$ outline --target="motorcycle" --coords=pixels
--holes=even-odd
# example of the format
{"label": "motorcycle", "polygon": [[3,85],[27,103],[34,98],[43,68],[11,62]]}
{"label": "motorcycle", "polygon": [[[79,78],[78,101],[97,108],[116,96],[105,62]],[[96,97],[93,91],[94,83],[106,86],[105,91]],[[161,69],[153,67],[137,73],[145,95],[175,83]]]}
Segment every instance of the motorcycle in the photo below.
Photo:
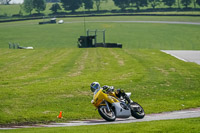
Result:
{"label": "motorcycle", "polygon": [[145,114],[144,109],[139,104],[135,102],[130,99],[131,93],[125,93],[125,97],[126,95],[130,100],[129,104],[126,99],[124,97],[120,98],[117,97],[114,92],[107,93],[106,94],[102,88],[99,89],[97,89],[94,93],[93,99],[91,102],[98,110],[99,113],[101,117],[107,121],[115,121],[116,118],[128,118],[131,116],[132,116],[137,119],[141,119],[144,118]]}

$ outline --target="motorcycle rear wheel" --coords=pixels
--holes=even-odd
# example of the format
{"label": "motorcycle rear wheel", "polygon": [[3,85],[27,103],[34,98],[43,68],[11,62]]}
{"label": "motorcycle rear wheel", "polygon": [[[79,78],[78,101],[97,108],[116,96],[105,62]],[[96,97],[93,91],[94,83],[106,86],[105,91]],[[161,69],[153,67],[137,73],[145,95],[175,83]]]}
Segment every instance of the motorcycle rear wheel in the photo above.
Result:
{"label": "motorcycle rear wheel", "polygon": [[115,121],[116,117],[116,116],[113,110],[111,108],[109,113],[109,111],[108,111],[106,106],[99,106],[98,109],[98,111],[102,118],[106,120],[107,121]]}
{"label": "motorcycle rear wheel", "polygon": [[131,113],[133,117],[137,119],[141,119],[144,118],[145,114],[144,109],[143,110],[142,106],[135,102],[131,102],[133,103],[130,103]]}

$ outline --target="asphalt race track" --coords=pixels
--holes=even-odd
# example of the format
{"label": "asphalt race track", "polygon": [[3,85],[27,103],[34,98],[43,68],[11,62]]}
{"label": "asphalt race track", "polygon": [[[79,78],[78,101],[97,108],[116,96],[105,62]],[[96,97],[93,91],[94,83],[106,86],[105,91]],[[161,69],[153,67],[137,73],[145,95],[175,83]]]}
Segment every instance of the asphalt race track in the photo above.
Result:
{"label": "asphalt race track", "polygon": [[[200,25],[200,22],[188,22],[174,21],[85,21],[87,23],[155,23],[170,24],[183,24],[196,25]],[[83,23],[84,21],[72,21],[70,22],[63,22],[66,23]]]}
{"label": "asphalt race track", "polygon": [[151,114],[147,115],[142,119],[136,119],[132,117],[131,117],[127,119],[116,119],[116,121],[112,122],[108,122],[102,119],[100,120],[95,120],[77,121],[72,121],[69,123],[53,123],[50,125],[44,125],[44,127],[55,127],[72,126],[90,125],[110,124],[128,123],[139,122],[150,121],[161,120],[178,119],[189,118],[200,117],[200,108],[194,108],[196,109],[183,110],[181,111],[167,112],[156,114]]}
{"label": "asphalt race track", "polygon": [[194,62],[200,65],[200,51],[190,50],[161,50],[161,51],[171,55],[177,58],[186,62]]}
{"label": "asphalt race track", "polygon": [[108,122],[103,119],[95,119],[79,121],[71,121],[67,123],[51,123],[47,125],[41,125],[23,126],[14,126],[7,128],[0,128],[1,129],[8,129],[25,128],[42,127],[60,127],[77,126],[85,126],[94,125],[111,124],[129,123],[138,122],[151,121],[162,120],[179,119],[191,118],[200,117],[200,107],[198,108],[194,108],[185,110],[169,112],[165,112],[156,114],[151,114],[147,115],[142,119],[136,119],[132,117],[131,117],[127,119],[116,119],[116,121],[112,122]]}

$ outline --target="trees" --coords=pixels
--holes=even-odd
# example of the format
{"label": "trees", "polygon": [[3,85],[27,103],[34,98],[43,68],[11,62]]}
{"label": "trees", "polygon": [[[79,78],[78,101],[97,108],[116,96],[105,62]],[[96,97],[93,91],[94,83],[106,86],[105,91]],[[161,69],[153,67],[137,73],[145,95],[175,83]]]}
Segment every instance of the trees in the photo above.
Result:
{"label": "trees", "polygon": [[55,3],[55,5],[54,3],[50,9],[55,15],[59,9],[60,11],[61,9],[61,8],[59,4],[57,3]]}
{"label": "trees", "polygon": [[174,5],[176,1],[177,0],[162,0],[164,4],[170,7],[171,9],[172,5]]}
{"label": "trees", "polygon": [[23,5],[23,10],[31,15],[31,13],[33,9],[33,0],[24,0]]}
{"label": "trees", "polygon": [[196,0],[192,0],[192,2],[194,6],[195,9],[196,7],[197,1]]}
{"label": "trees", "polygon": [[188,8],[188,4],[189,6],[191,4],[191,0],[181,0],[182,5],[186,7],[184,8]]}
{"label": "trees", "polygon": [[156,6],[160,4],[161,1],[159,0],[148,0],[148,2],[152,7],[154,10]]}
{"label": "trees", "polygon": [[52,3],[59,2],[59,0],[58,0],[46,0],[47,3],[54,2]]}
{"label": "trees", "polygon": [[200,7],[200,0],[196,0],[196,2]]}
{"label": "trees", "polygon": [[108,1],[106,0],[94,0],[95,2],[95,4],[98,12],[100,10],[100,6],[103,1],[106,2]]}
{"label": "trees", "polygon": [[[44,11],[46,7],[46,3],[45,1],[51,2],[60,1],[65,10],[74,12],[82,6],[84,5],[85,9],[88,9],[88,11],[91,9],[96,5],[98,12],[100,9],[100,7],[102,3],[108,1],[106,0],[24,0],[23,6],[23,10],[31,15],[31,14],[34,8],[39,14],[42,11]],[[167,6],[171,7],[170,8],[174,5],[177,5],[178,8],[182,8],[183,6],[186,8],[190,7],[193,4],[192,8],[196,8],[196,4],[200,6],[200,0],[113,0],[114,4],[120,8],[122,10],[130,9],[133,7],[138,9],[136,10],[140,10],[140,8],[148,5],[152,6],[153,9],[155,9],[161,2]],[[50,9],[53,13],[57,13],[58,10],[61,10],[61,5],[56,3],[53,3],[52,7]],[[0,0],[0,4],[6,4],[6,1],[8,3],[12,0]]]}
{"label": "trees", "polygon": [[141,7],[148,6],[148,1],[146,0],[137,0],[136,7],[139,6],[137,7]]}
{"label": "trees", "polygon": [[100,9],[101,0],[94,0],[97,8],[97,11],[101,10]]}
{"label": "trees", "polygon": [[148,5],[148,1],[146,0],[130,0],[131,4],[135,6],[137,9],[138,10],[140,10],[140,7],[143,7]]}
{"label": "trees", "polygon": [[94,5],[93,0],[83,0],[83,1],[85,8],[86,9],[91,10],[89,9],[93,9],[93,3]]}
{"label": "trees", "polygon": [[80,8],[82,4],[82,1],[80,0],[61,0],[62,5],[65,10],[68,10],[72,12],[75,12],[75,10]]}
{"label": "trees", "polygon": [[129,8],[129,4],[130,4],[129,0],[113,0],[115,5],[118,6],[121,10],[125,10],[128,6]]}
{"label": "trees", "polygon": [[6,0],[6,4],[9,5],[11,0]]}
{"label": "trees", "polygon": [[46,4],[44,0],[24,0],[23,4],[23,8],[25,12],[29,13],[31,15],[32,10],[34,9],[39,13],[41,12],[39,11],[44,11],[46,8]]}
{"label": "trees", "polygon": [[180,9],[180,0],[177,0],[177,4],[179,9]]}
{"label": "trees", "polygon": [[33,8],[39,13],[41,12],[39,11],[44,11],[46,8],[46,4],[45,0],[33,0]]}

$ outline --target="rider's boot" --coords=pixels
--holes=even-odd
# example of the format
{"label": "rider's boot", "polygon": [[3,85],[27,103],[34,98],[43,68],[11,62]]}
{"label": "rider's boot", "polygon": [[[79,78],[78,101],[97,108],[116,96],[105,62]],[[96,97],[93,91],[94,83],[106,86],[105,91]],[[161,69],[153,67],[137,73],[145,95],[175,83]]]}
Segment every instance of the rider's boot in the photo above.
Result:
{"label": "rider's boot", "polygon": [[125,93],[124,98],[128,103],[131,103],[131,101],[129,97],[128,97]]}

